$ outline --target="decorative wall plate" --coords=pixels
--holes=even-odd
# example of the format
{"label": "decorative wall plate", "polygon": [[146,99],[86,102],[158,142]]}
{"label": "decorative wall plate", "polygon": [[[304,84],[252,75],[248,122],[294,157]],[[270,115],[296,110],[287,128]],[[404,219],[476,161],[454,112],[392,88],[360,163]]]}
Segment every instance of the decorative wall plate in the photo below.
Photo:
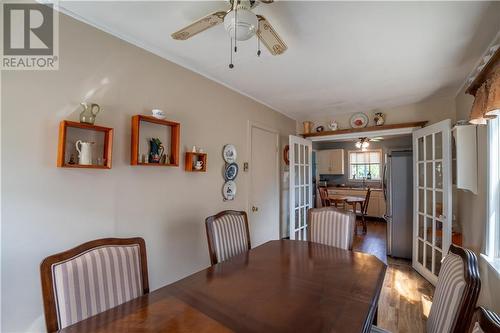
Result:
{"label": "decorative wall plate", "polygon": [[238,173],[238,165],[235,163],[229,163],[231,164],[227,164],[225,169],[224,176],[225,180],[228,181],[234,181]]}
{"label": "decorative wall plate", "polygon": [[237,190],[236,183],[233,181],[228,181],[224,184],[223,189],[223,196],[225,200],[233,200],[235,196]]}
{"label": "decorative wall plate", "polygon": [[362,128],[367,126],[368,125],[369,119],[367,115],[363,113],[355,113],[350,119],[350,126],[353,128]]}
{"label": "decorative wall plate", "polygon": [[223,157],[226,163],[232,163],[236,162],[237,154],[235,146],[231,144],[228,144],[224,146],[223,151]]}

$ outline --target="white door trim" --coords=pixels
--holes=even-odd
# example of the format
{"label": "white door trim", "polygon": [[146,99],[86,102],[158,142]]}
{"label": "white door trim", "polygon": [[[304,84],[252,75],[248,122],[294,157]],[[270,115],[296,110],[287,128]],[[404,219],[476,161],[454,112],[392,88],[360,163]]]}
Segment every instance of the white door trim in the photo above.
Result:
{"label": "white door trim", "polygon": [[266,125],[253,121],[249,120],[247,124],[247,156],[246,160],[248,161],[249,169],[249,174],[247,178],[247,197],[246,208],[247,214],[250,219],[251,209],[251,205],[250,201],[251,193],[251,188],[250,183],[252,180],[252,128],[258,128],[265,131],[275,134],[276,138],[276,180],[276,184],[278,191],[278,201],[280,205],[277,210],[276,220],[279,225],[279,237],[281,237],[281,221],[280,217],[281,211],[281,198],[280,175],[279,170],[280,166],[279,153],[280,150],[279,145],[280,135],[279,131]]}

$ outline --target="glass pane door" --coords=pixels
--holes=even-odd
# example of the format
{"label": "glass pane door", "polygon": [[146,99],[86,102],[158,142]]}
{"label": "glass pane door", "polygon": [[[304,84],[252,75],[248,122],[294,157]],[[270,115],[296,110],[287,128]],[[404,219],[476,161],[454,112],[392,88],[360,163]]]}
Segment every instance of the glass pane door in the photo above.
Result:
{"label": "glass pane door", "polygon": [[414,156],[414,184],[414,230],[413,267],[433,284],[437,281],[442,259],[446,255],[451,239],[451,121],[447,120],[413,132]]}
{"label": "glass pane door", "polygon": [[306,240],[307,236],[307,210],[312,207],[312,169],[311,165],[312,157],[312,141],[294,136],[290,136],[289,141],[290,149],[289,153],[290,167],[290,219],[289,232],[290,239],[302,240]]}

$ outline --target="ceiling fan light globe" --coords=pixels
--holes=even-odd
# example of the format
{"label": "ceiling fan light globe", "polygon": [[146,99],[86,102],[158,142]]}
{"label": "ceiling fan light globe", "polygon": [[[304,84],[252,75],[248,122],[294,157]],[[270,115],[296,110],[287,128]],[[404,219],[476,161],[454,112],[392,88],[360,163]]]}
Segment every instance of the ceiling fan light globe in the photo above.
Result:
{"label": "ceiling fan light globe", "polygon": [[[245,9],[238,9],[237,12],[233,10],[227,14],[224,18],[224,25],[225,29],[229,32],[230,36],[234,38],[239,41],[244,41],[249,39],[254,36],[258,29],[258,19],[256,15],[250,11]],[[236,37],[235,34],[235,24],[236,26]]]}

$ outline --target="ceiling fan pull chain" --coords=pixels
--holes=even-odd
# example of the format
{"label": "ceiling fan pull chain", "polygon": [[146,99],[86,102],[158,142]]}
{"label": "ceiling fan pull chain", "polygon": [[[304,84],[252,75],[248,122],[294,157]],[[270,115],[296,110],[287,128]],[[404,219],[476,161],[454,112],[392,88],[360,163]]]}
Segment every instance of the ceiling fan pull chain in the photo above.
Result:
{"label": "ceiling fan pull chain", "polygon": [[238,10],[239,0],[236,1],[235,14],[235,18],[234,35],[235,44],[234,47],[234,51],[236,54],[237,50],[237,25],[238,21],[237,20],[238,15]]}
{"label": "ceiling fan pull chain", "polygon": [[257,55],[259,58],[261,54],[260,43],[260,39],[257,35],[258,44],[258,48]]}
{"label": "ceiling fan pull chain", "polygon": [[233,49],[232,42],[233,40],[231,36],[230,38],[230,62],[229,67],[231,70],[234,66],[233,63],[232,59],[233,61],[233,55],[232,53]]}

